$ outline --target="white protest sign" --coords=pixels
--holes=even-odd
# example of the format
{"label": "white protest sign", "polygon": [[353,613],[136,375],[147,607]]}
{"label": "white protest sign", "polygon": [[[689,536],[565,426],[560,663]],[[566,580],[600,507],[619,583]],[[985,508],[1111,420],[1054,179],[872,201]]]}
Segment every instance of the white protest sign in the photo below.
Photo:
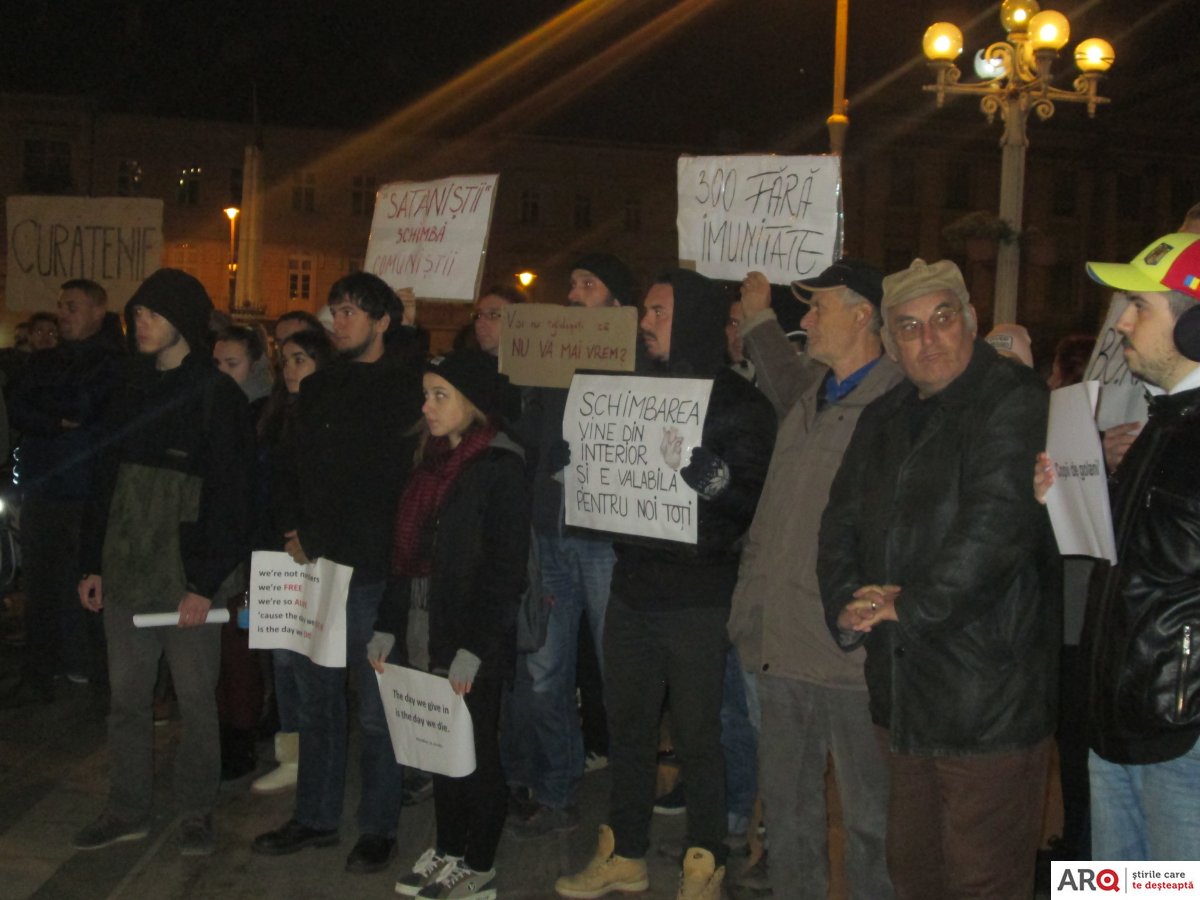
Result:
{"label": "white protest sign", "polygon": [[476,765],[472,719],[463,697],[455,694],[448,679],[409,668],[388,664],[383,675],[377,676],[395,756],[399,763],[425,771],[453,777],[463,777],[474,771]]}
{"label": "white protest sign", "polygon": [[9,310],[54,310],[63,281],[85,278],[102,284],[108,293],[109,309],[120,309],[146,277],[161,267],[163,202],[156,199],[111,197],[97,198],[62,196],[9,196],[6,203],[7,238],[6,305]]}
{"label": "white protest sign", "polygon": [[1084,375],[1084,381],[1096,381],[1100,383],[1100,398],[1095,424],[1103,431],[1120,424],[1148,420],[1148,410],[1143,382],[1130,371],[1123,354],[1122,336],[1116,329],[1116,323],[1129,303],[1123,293],[1117,292],[1112,296],[1108,311]]}
{"label": "white protest sign", "polygon": [[840,158],[836,156],[767,156],[683,157],[678,160],[677,172],[679,255],[682,264],[694,263],[697,272],[713,278],[740,281],[751,269],[763,272],[771,283],[784,284],[820,272],[833,262],[840,249]]}
{"label": "white protest sign", "polygon": [[1060,553],[1101,558],[1116,563],[1116,551],[1103,453],[1099,436],[1093,420],[1093,408],[1098,385],[1094,382],[1086,382],[1052,391],[1050,401],[1047,451],[1056,466],[1056,479],[1046,496],[1048,510]]}
{"label": "white protest sign", "polygon": [[677,472],[688,463],[693,447],[700,446],[712,381],[703,379],[577,374],[572,381],[563,422],[563,435],[571,450],[571,461],[564,473],[564,494],[567,525],[693,544],[697,541],[697,494]]}
{"label": "white protest sign", "polygon": [[364,266],[365,270],[377,275],[394,288],[411,287],[419,298],[473,301],[477,293],[499,175],[464,175],[426,182],[398,182],[385,185],[378,190]]}
{"label": "white protest sign", "polygon": [[306,565],[296,564],[286,552],[256,551],[252,554],[249,599],[249,646],[254,649],[289,649],[307,657],[320,666],[346,667],[346,606],[352,568],[322,558]]}
{"label": "white protest sign", "polygon": [[576,369],[633,371],[637,336],[637,309],[627,306],[594,308],[570,307],[548,304],[510,304],[503,309],[500,333],[499,369],[515,384],[567,388]]}

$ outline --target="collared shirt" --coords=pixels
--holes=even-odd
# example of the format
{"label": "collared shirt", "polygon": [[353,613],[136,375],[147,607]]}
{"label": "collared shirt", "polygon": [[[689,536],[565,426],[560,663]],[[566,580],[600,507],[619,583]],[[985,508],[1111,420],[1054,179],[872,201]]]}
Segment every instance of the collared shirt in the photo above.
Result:
{"label": "collared shirt", "polygon": [[1186,375],[1169,391],[1165,391],[1161,388],[1155,385],[1145,383],[1145,388],[1148,394],[1152,396],[1159,396],[1165,394],[1175,394],[1200,387],[1200,366],[1196,366]]}
{"label": "collared shirt", "polygon": [[844,381],[838,382],[832,368],[826,375],[823,383],[821,397],[822,405],[835,404],[853,391],[877,364],[882,357],[878,357],[851,374]]}

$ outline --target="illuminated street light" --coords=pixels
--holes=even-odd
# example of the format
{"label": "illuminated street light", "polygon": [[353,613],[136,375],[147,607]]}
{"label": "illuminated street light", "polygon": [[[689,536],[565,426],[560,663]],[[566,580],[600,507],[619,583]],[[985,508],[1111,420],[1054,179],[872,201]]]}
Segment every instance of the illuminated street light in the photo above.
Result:
{"label": "illuminated street light", "polygon": [[231,313],[235,311],[235,299],[237,263],[235,238],[236,232],[236,220],[240,211],[237,207],[230,206],[224,209],[224,213],[228,216],[230,227],[230,242],[228,263],[229,281],[229,308]]}
{"label": "illuminated street light", "polygon": [[529,271],[522,271],[515,276],[523,288],[527,288],[535,281],[537,277],[536,273]]}
{"label": "illuminated street light", "polygon": [[[1096,105],[1110,102],[1097,94],[1098,82],[1115,58],[1112,45],[1096,37],[1078,44],[1073,54],[1080,73],[1070,90],[1052,87],[1052,69],[1059,52],[1069,39],[1069,24],[1065,16],[1053,10],[1041,10],[1036,0],[1004,0],[999,14],[1008,35],[1007,40],[994,43],[975,57],[975,71],[981,82],[960,84],[961,72],[954,62],[962,51],[962,32],[951,23],[937,23],[927,28],[922,46],[937,81],[922,88],[936,94],[937,107],[942,107],[946,94],[979,96],[980,107],[990,124],[998,113],[1004,122],[999,210],[999,217],[1018,235],[1021,229],[1027,140],[1026,123],[1031,109],[1043,122],[1053,116],[1056,102],[1086,103],[1089,117],[1094,116]],[[1019,242],[1006,241],[998,248],[994,314],[994,324],[1015,322],[1019,274]]]}

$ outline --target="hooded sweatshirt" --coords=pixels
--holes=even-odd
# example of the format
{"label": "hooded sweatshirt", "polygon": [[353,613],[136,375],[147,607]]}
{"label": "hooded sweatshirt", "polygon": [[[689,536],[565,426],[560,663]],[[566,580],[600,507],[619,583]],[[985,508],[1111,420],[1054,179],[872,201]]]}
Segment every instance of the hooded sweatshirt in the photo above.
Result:
{"label": "hooded sweatshirt", "polygon": [[674,290],[670,354],[667,361],[639,360],[639,374],[711,378],[713,385],[702,434],[702,446],[722,460],[730,470],[729,486],[711,501],[700,496],[697,509],[697,545],[616,541],[617,561],[613,571],[612,592],[634,608],[663,609],[708,606],[728,606],[736,580],[741,539],[752,520],[765,477],[775,437],[776,416],[766,396],[726,367],[724,326],[728,316],[728,301],[713,281],[692,271],[674,270],[662,277]]}

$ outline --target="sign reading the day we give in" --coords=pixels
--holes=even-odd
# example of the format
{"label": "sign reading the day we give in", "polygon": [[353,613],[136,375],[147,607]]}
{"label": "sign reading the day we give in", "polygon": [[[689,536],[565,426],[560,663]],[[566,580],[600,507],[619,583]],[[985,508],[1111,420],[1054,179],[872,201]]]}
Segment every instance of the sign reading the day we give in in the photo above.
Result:
{"label": "sign reading the day we give in", "polygon": [[62,196],[10,196],[6,201],[7,241],[6,302],[8,310],[54,310],[63,281],[84,278],[103,284],[108,294],[110,309],[120,309],[147,276],[161,267],[163,202],[155,199],[127,198],[97,198]]}
{"label": "sign reading the day we give in", "polygon": [[563,425],[563,438],[570,444],[571,460],[563,475],[567,524],[591,529],[694,544],[697,539],[697,494],[678,473],[689,461],[693,447],[700,445],[712,380],[615,375],[576,374],[571,384]]}
{"label": "sign reading the day we give in", "polygon": [[832,263],[840,247],[840,159],[836,156],[760,156],[692,157],[680,157],[677,169],[679,256],[682,265],[694,264],[697,272],[713,278],[740,281],[748,271],[759,270],[773,283],[784,284],[820,272]]}
{"label": "sign reading the day we give in", "polygon": [[472,720],[463,698],[453,692],[448,679],[409,668],[388,664],[377,678],[396,759],[399,763],[425,771],[453,777],[463,777],[474,771],[476,765]]}
{"label": "sign reading the day we give in", "polygon": [[591,370],[633,371],[637,336],[637,310],[632,307],[605,307],[599,308],[569,307],[547,304],[510,304],[504,308],[500,332],[499,368],[514,384],[564,388],[570,385],[572,376],[577,369]]}
{"label": "sign reading the day we give in", "polygon": [[474,301],[478,288],[499,175],[464,175],[426,182],[396,182],[381,187],[377,194],[364,269],[377,275],[395,289],[410,287],[418,297],[428,299]]}
{"label": "sign reading the day we give in", "polygon": [[344,667],[346,663],[346,605],[352,568],[322,558],[306,565],[296,564],[286,552],[256,551],[252,554],[249,600],[249,646],[254,649],[289,649],[308,657],[316,664],[329,667]]}

